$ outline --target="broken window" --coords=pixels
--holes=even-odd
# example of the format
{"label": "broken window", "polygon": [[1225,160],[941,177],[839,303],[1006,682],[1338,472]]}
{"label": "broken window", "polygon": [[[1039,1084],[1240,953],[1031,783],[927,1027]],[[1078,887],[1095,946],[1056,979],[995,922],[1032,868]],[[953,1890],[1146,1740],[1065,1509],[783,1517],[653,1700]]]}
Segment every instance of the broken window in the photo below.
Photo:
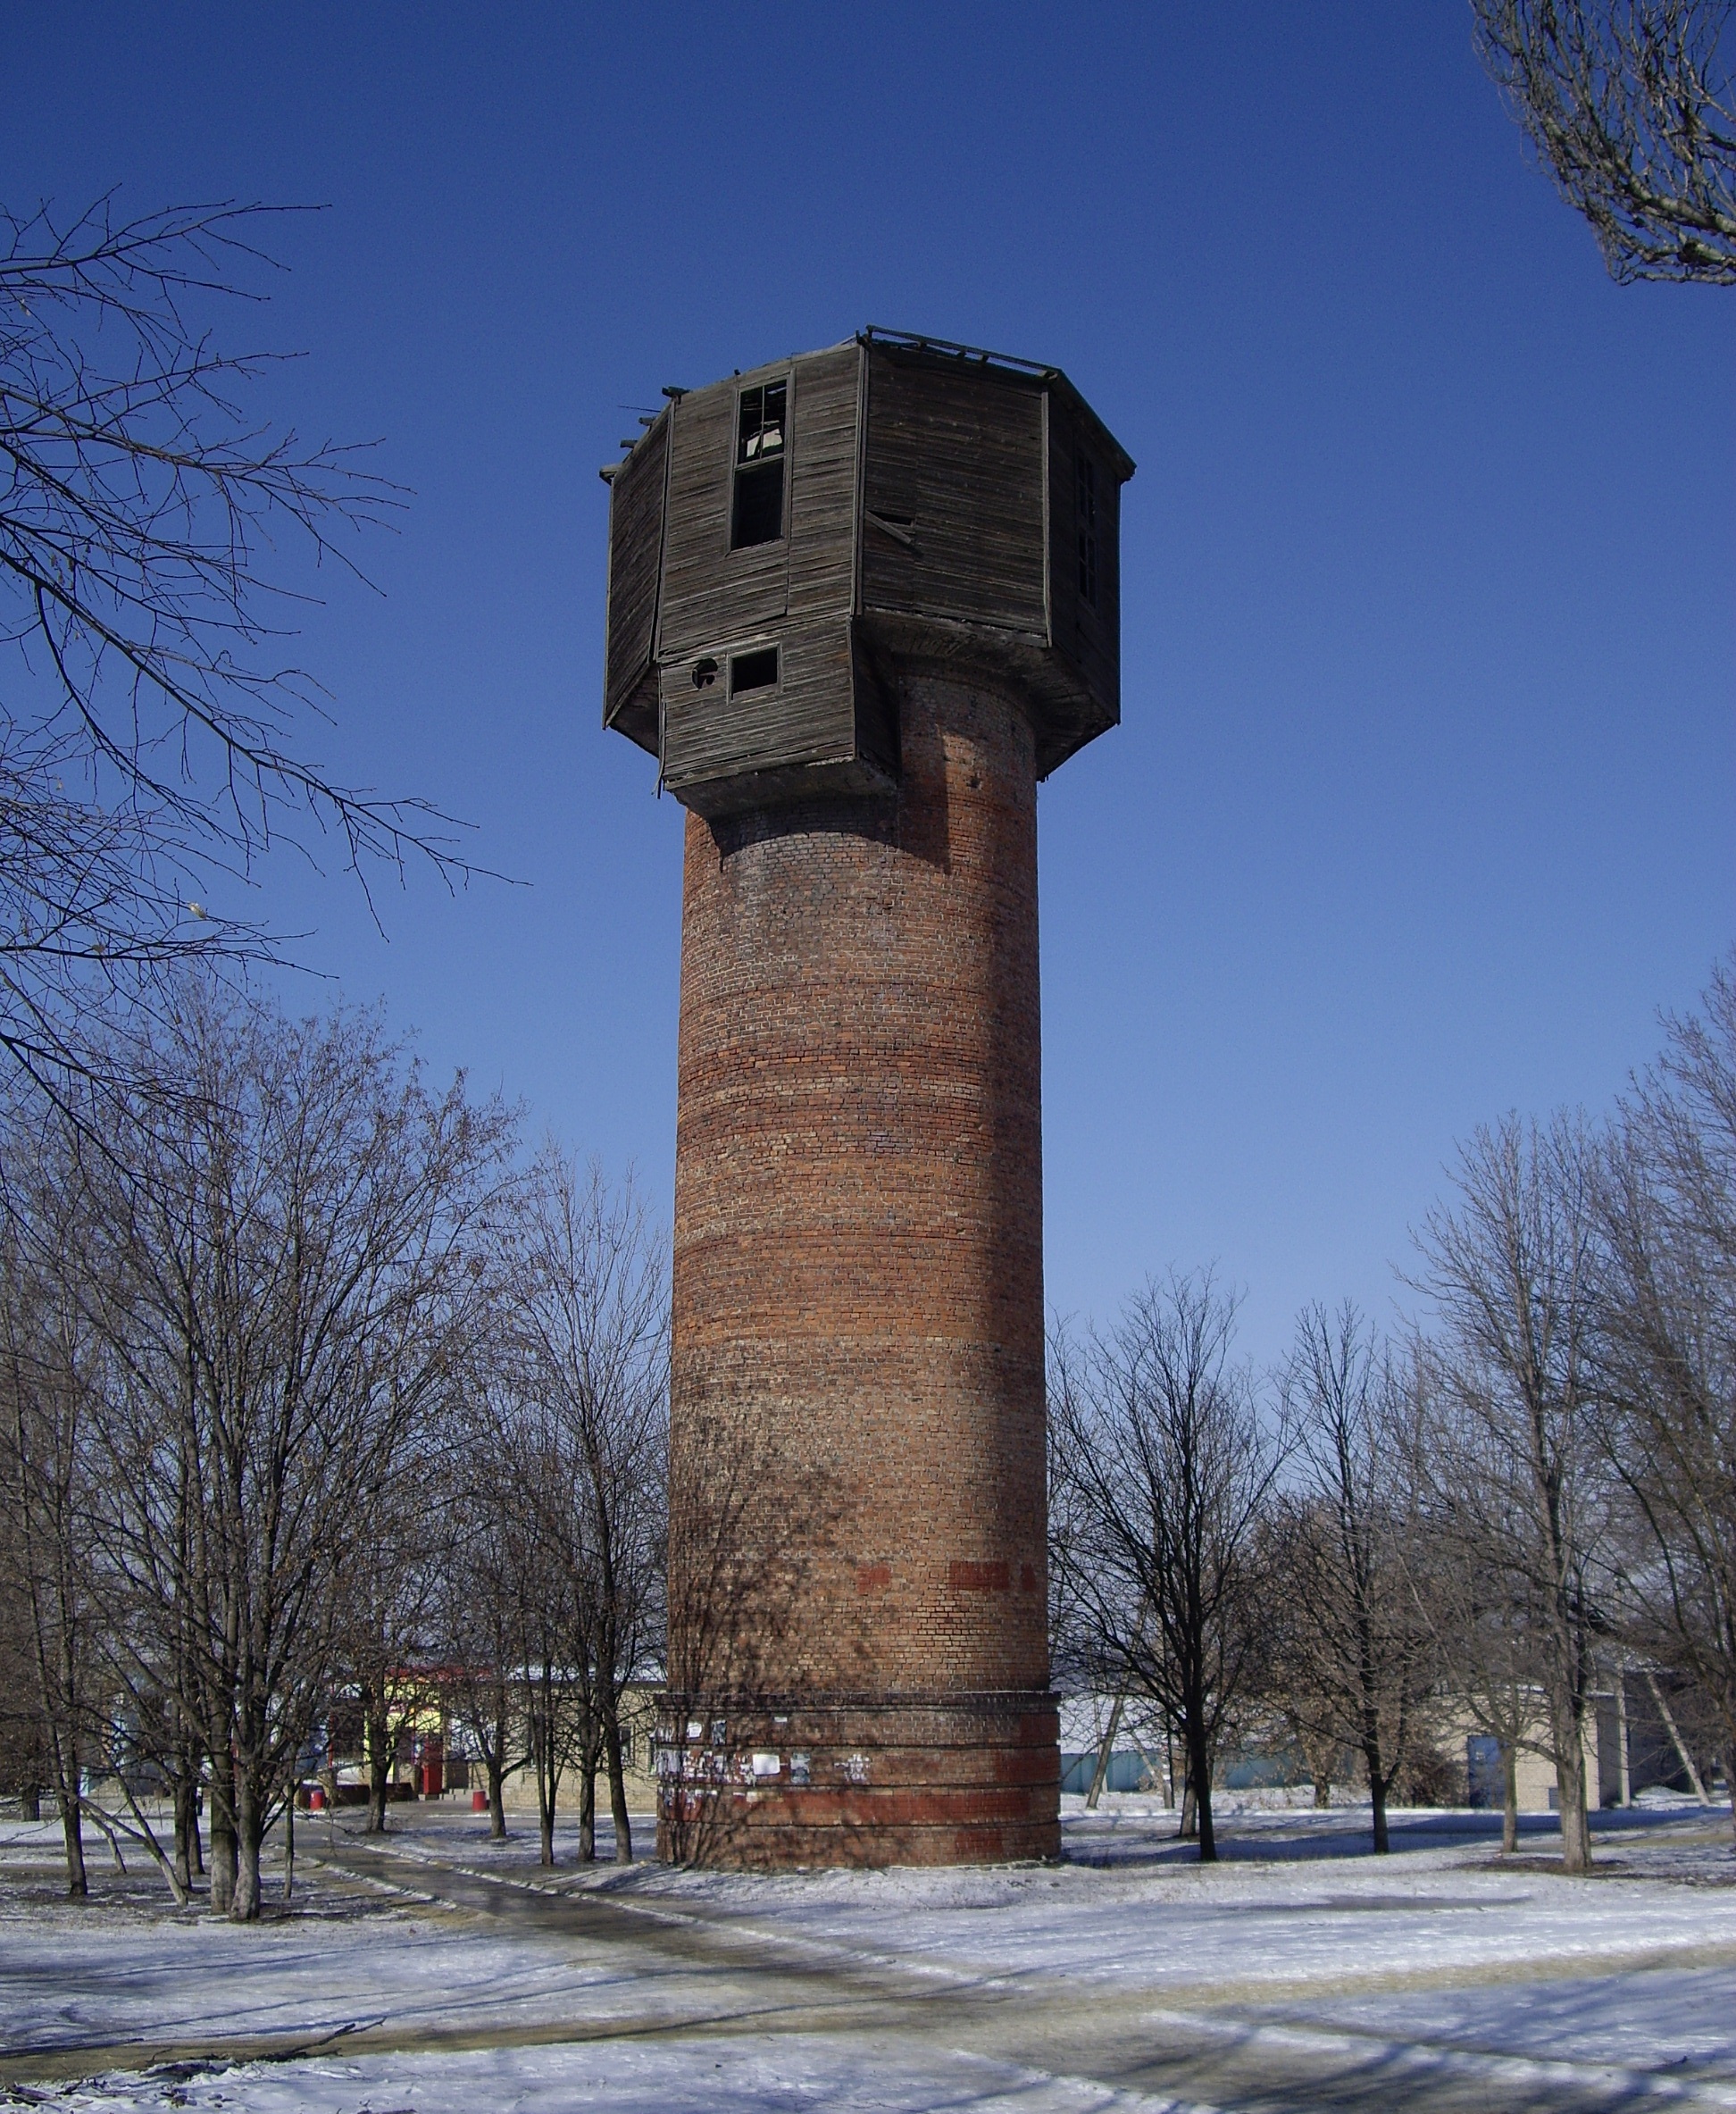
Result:
{"label": "broken window", "polygon": [[731,547],[738,549],[780,539],[783,534],[784,472],[787,424],[787,381],[780,380],[744,389],[739,397],[731,527]]}
{"label": "broken window", "polygon": [[733,697],[744,692],[776,687],[779,678],[779,653],[776,646],[734,656],[730,661],[730,694]]}
{"label": "broken window", "polygon": [[1078,561],[1078,590],[1081,600],[1093,608],[1098,604],[1098,510],[1096,470],[1094,462],[1081,454],[1076,459],[1076,519]]}

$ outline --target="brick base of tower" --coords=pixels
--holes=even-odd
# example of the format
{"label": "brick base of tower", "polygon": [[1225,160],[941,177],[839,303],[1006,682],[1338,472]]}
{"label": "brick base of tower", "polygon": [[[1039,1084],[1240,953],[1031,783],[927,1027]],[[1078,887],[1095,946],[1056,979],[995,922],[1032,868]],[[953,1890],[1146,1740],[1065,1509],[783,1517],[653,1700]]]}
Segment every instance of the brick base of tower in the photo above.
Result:
{"label": "brick base of tower", "polygon": [[1059,1761],[1047,1650],[1040,1111],[1034,754],[1030,724],[1010,698],[938,673],[906,672],[901,698],[902,781],[897,799],[774,810],[712,823],[688,816],[684,894],[672,1382],[670,1691],[660,1749],[664,1854],[754,1866],[965,1862],[1050,1856],[1057,1851]]}
{"label": "brick base of tower", "polygon": [[[721,1720],[691,1719],[700,1736],[670,1740],[664,1751],[675,1757],[660,1784],[659,1854],[680,1861],[758,1867],[979,1863],[1054,1858],[1058,1852],[1056,1716],[1052,1696],[955,1697],[926,1705],[888,1696],[835,1702],[793,1699],[775,1712],[764,1700]],[[713,1745],[714,1725],[724,1729]]]}

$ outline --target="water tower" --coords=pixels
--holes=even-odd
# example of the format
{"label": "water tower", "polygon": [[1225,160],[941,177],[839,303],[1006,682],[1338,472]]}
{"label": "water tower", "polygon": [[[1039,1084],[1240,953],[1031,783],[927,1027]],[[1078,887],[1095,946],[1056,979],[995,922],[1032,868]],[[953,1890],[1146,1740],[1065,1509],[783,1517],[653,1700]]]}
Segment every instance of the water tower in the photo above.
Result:
{"label": "water tower", "polygon": [[873,329],[842,345],[677,392],[613,471],[605,721],[657,757],[660,785],[686,806],[673,1274],[669,1691],[659,1746],[664,1853],[735,1865],[965,1862],[1053,1855],[1058,1848],[1058,1748],[1047,1660],[1036,783],[1119,718],[1118,498],[1132,462],[1057,369]]}

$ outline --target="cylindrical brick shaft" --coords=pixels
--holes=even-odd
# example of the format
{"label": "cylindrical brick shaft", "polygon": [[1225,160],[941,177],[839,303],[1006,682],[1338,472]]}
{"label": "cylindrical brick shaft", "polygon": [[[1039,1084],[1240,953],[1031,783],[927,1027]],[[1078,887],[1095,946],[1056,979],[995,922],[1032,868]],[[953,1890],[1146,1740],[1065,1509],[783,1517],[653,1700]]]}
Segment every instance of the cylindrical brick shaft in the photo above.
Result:
{"label": "cylindrical brick shaft", "polygon": [[981,684],[907,672],[901,694],[902,783],[896,802],[831,803],[686,824],[673,1296],[670,1690],[660,1834],[665,1854],[741,1864],[947,1862],[1054,1855],[1058,1848],[1058,1751],[1047,1648],[1039,1028],[1033,738],[1020,706]]}

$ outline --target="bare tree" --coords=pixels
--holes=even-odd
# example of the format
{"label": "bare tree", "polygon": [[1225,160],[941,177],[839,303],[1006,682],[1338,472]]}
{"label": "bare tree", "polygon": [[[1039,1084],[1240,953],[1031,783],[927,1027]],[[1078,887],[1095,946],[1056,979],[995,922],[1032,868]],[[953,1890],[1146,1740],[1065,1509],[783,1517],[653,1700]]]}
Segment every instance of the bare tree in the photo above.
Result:
{"label": "bare tree", "polygon": [[1247,1692],[1264,1642],[1256,1530],[1282,1458],[1283,1445],[1263,1417],[1248,1375],[1231,1361],[1236,1301],[1218,1291],[1209,1274],[1152,1283],[1129,1303],[1114,1330],[1075,1347],[1061,1337],[1052,1349],[1050,1414],[1072,1533],[1060,1553],[1093,1634],[1096,1659],[1156,1706],[1181,1739],[1203,1862],[1216,1859],[1211,1777],[1221,1735]]}
{"label": "bare tree", "polygon": [[1624,283],[1639,279],[1736,282],[1736,93],[1732,93],[1732,0],[1473,0],[1480,55],[1566,200],[1590,222],[1612,276]]}
{"label": "bare tree", "polygon": [[37,1678],[30,1602],[17,1561],[16,1521],[10,1503],[0,1510],[11,1535],[12,1562],[0,1562],[0,1796],[16,1798],[26,1819],[40,1818],[41,1795],[53,1778],[49,1729],[42,1707]]}
{"label": "bare tree", "polygon": [[571,1451],[563,1446],[558,1410],[551,1412],[535,1382],[530,1338],[521,1321],[520,1249],[524,1246],[522,1212],[504,1241],[509,1256],[499,1291],[499,1328],[487,1372],[479,1371],[471,1393],[463,1567],[454,1576],[455,1600],[448,1618],[466,1646],[463,1683],[468,1729],[481,1744],[489,1771],[494,1829],[505,1834],[499,1785],[513,1768],[529,1768],[537,1796],[541,1863],[553,1867],[557,1804],[563,1780],[579,1765],[582,1813],[594,1814],[594,1779],[598,1744],[587,1577],[573,1513],[579,1500]]}
{"label": "bare tree", "polygon": [[520,1661],[521,1551],[513,1526],[518,1500],[510,1458],[497,1442],[500,1426],[492,1414],[478,1406],[489,1400],[490,1377],[478,1372],[465,1394],[452,1493],[450,1553],[440,1576],[434,1613],[452,1708],[462,1734],[483,1766],[492,1838],[505,1839],[505,1779],[526,1763],[513,1709],[515,1672]]}
{"label": "bare tree", "polygon": [[1474,1547],[1477,1562],[1501,1580],[1506,1601],[1535,1624],[1557,1778],[1564,1861],[1571,1872],[1590,1868],[1584,1741],[1598,1612],[1595,1587],[1607,1529],[1606,1494],[1595,1439],[1592,1356],[1598,1307],[1597,1212],[1592,1150],[1582,1124],[1564,1116],[1542,1130],[1513,1118],[1479,1132],[1459,1155],[1456,1205],[1431,1210],[1417,1239],[1424,1266],[1416,1283],[1434,1300],[1440,1332],[1437,1345],[1438,1382],[1451,1408],[1460,1450],[1451,1482],[1458,1533]]}
{"label": "bare tree", "polygon": [[238,903],[257,855],[286,833],[311,855],[326,840],[361,879],[422,856],[450,882],[465,875],[444,819],[425,804],[342,786],[302,746],[305,721],[322,706],[318,686],[286,657],[288,621],[308,602],[313,575],[291,569],[296,541],[311,564],[351,566],[353,532],[388,518],[402,501],[352,447],[305,442],[258,419],[245,400],[271,361],[218,351],[207,323],[271,263],[259,246],[271,218],[264,208],[230,204],[119,218],[105,197],[78,216],[0,212],[0,1050],[50,1085],[81,1060],[81,1024],[113,999],[150,993],[176,965],[270,953],[271,939]]}
{"label": "bare tree", "polygon": [[392,1461],[374,1479],[374,1497],[367,1517],[347,1549],[346,1567],[334,1583],[339,1612],[335,1672],[357,1696],[369,1792],[365,1832],[385,1833],[392,1778],[401,1743],[438,1699],[429,1679],[438,1598],[451,1546],[452,1462],[432,1417],[415,1420]]}
{"label": "bare tree", "polygon": [[1609,1264],[1598,1350],[1609,1460],[1621,1482],[1638,1534],[1623,1609],[1641,1651],[1672,1669],[1702,1696],[1718,1728],[1729,1783],[1736,1788],[1736,964],[1716,969],[1700,1017],[1670,1021],[1666,1051],[1623,1104],[1604,1166],[1600,1196]]}
{"label": "bare tree", "polygon": [[1281,1684],[1290,1711],[1315,1744],[1348,1746],[1363,1757],[1371,1796],[1373,1849],[1382,1854],[1390,1849],[1387,1801],[1412,1759],[1435,1675],[1432,1634],[1416,1593],[1411,1566],[1419,1538],[1418,1426],[1411,1378],[1348,1302],[1333,1314],[1318,1305],[1303,1313],[1282,1383],[1299,1472],[1298,1485],[1278,1509],[1277,1572],[1284,1585],[1273,1606]]}
{"label": "bare tree", "polygon": [[77,1182],[63,1183],[41,1163],[40,1141],[14,1131],[8,1153],[7,1208],[0,1221],[0,1394],[5,1416],[0,1436],[0,1520],[8,1596],[21,1612],[33,1707],[42,1731],[63,1832],[69,1896],[82,1898],[88,1890],[83,1822],[85,1774],[101,1750],[92,1633],[98,1617],[92,1590],[90,1340],[76,1300],[69,1299],[52,1261],[63,1242],[79,1249],[84,1216]]}
{"label": "bare tree", "polygon": [[[103,1388],[93,1416],[94,1475],[88,1511],[93,1560],[90,1583],[103,1615],[93,1634],[126,1731],[117,1778],[132,1818],[129,1831],[157,1861],[179,1901],[185,1901],[194,1876],[204,1869],[197,1815],[207,1764],[207,1722],[201,1709],[197,1640],[201,1614],[193,1561],[200,1540],[196,1483],[181,1423],[163,1428],[154,1392],[140,1385],[138,1367],[108,1351],[103,1361]],[[88,1253],[63,1258],[61,1274],[92,1317],[93,1333],[106,1341],[115,1287],[100,1276],[103,1233],[95,1224]],[[146,1774],[168,1788],[173,1812],[172,1861],[130,1789],[134,1774]]]}
{"label": "bare tree", "polygon": [[535,1411],[534,1396],[521,1394],[499,1435],[503,1467],[501,1527],[512,1595],[513,1700],[521,1722],[524,1755],[537,1792],[540,1863],[553,1867],[557,1801],[563,1779],[576,1761],[593,1805],[596,1745],[593,1675],[588,1657],[588,1625],[563,1507],[572,1493],[566,1462],[550,1443]]}
{"label": "bare tree", "polygon": [[625,1793],[621,1704],[626,1687],[658,1637],[665,1531],[668,1391],[668,1306],[664,1248],[630,1183],[613,1192],[595,1162],[583,1172],[552,1141],[539,1157],[524,1223],[516,1307],[538,1417],[547,1542],[562,1551],[580,1638],[572,1676],[584,1681],[588,1704],[580,1728],[580,1858],[594,1854],[593,1790],[598,1760],[607,1774],[617,1860],[631,1862],[631,1835]]}
{"label": "bare tree", "polygon": [[1503,1551],[1530,1546],[1535,1493],[1529,1462],[1490,1426],[1479,1403],[1440,1378],[1441,1358],[1426,1341],[1417,1347],[1417,1371],[1423,1384],[1427,1435],[1421,1453],[1427,1491],[1421,1532],[1411,1560],[1422,1582],[1422,1602],[1432,1627],[1436,1660],[1449,1705],[1473,1734],[1496,1741],[1500,1768],[1504,1853],[1513,1854],[1518,1844],[1517,1762],[1521,1753],[1554,1754],[1547,1707],[1547,1659],[1542,1646],[1547,1625],[1533,1567],[1503,1560]]}
{"label": "bare tree", "polygon": [[1316,1696],[1305,1689],[1298,1693],[1286,1687],[1278,1697],[1281,1723],[1300,1752],[1310,1778],[1315,1809],[1321,1810],[1330,1809],[1333,1784],[1346,1780],[1353,1771],[1352,1751],[1342,1740],[1317,1728],[1329,1722],[1331,1713],[1322,1708]]}
{"label": "bare tree", "polygon": [[[121,1866],[121,1838],[130,1837],[154,1858],[180,1901],[187,1889],[134,1795],[139,1766],[153,1759],[163,1695],[153,1679],[129,1684],[127,1594],[113,1590],[104,1533],[111,1373],[84,1294],[83,1265],[96,1242],[91,1191],[63,1133],[33,1125],[7,1138],[8,1205],[0,1235],[0,1393],[8,1411],[0,1451],[11,1580],[27,1611],[34,1690],[62,1820],[70,1894],[87,1892],[85,1825],[95,1825]],[[95,1779],[116,1784],[125,1812],[99,1801]]]}
{"label": "bare tree", "polygon": [[461,1081],[435,1097],[368,1015],[297,1024],[193,986],[178,991],[172,1015],[144,1025],[128,1056],[127,1130],[109,1153],[86,1144],[113,1098],[95,1096],[71,1135],[106,1191],[91,1274],[103,1297],[94,1309],[133,1393],[154,1408],[156,1450],[132,1476],[106,1478],[114,1500],[109,1539],[133,1578],[157,1599],[165,1632],[186,1625],[189,1713],[212,1765],[213,1905],[246,1918],[259,1912],[259,1854],[267,1827],[290,1793],[297,1758],[324,1705],[343,1614],[341,1592],[406,1436],[447,1397],[453,1341],[463,1339],[474,1295],[465,1246],[478,1237],[511,1128],[504,1110],[472,1103]]}

